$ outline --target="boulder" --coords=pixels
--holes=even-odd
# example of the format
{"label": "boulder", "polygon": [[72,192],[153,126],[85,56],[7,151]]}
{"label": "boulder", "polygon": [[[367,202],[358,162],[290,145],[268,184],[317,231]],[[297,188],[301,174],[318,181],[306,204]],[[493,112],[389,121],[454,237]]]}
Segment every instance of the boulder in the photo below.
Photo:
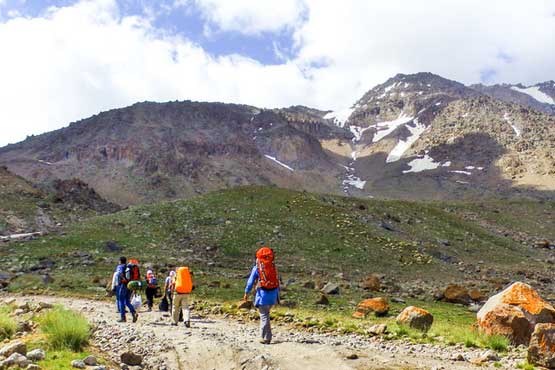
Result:
{"label": "boulder", "polygon": [[90,355],[83,359],[83,362],[88,366],[96,366],[97,364],[97,360],[95,356]]}
{"label": "boulder", "polygon": [[21,368],[24,368],[28,366],[31,362],[27,357],[19,353],[15,352],[14,352],[2,362],[3,366],[7,367],[8,368],[12,366],[17,366]]}
{"label": "boulder", "polygon": [[71,362],[71,366],[74,368],[82,369],[86,369],[86,364],[81,360],[74,360]]}
{"label": "boulder", "polygon": [[143,359],[144,358],[140,355],[133,352],[129,351],[121,354],[120,358],[121,362],[127,365],[132,366],[138,366],[142,364]]}
{"label": "boulder", "polygon": [[372,312],[377,316],[385,316],[389,311],[389,305],[386,299],[382,297],[372,298],[366,299],[360,302],[357,306],[356,310],[353,314],[353,318],[364,318]]}
{"label": "boulder", "polygon": [[403,325],[407,325],[413,328],[426,332],[429,330],[433,323],[433,318],[432,314],[425,310],[421,308],[413,306],[409,306],[404,309],[396,318],[397,323]]}
{"label": "boulder", "polygon": [[477,315],[479,329],[486,334],[491,335],[504,335],[510,338],[511,342],[516,345],[523,344],[528,344],[535,326],[540,323],[555,323],[555,309],[547,302],[541,298],[537,291],[527,284],[516,282],[501,292],[491,297],[479,311]]}
{"label": "boulder", "polygon": [[387,325],[383,324],[376,324],[367,329],[367,333],[374,336],[379,335],[385,334],[387,331]]}
{"label": "boulder", "polygon": [[46,358],[46,354],[44,350],[42,349],[35,349],[33,350],[28,352],[26,357],[30,360],[34,362],[40,361],[45,359]]}
{"label": "boulder", "polygon": [[472,300],[476,302],[480,302],[486,299],[485,295],[479,290],[477,289],[473,289],[469,291],[469,295]]}
{"label": "boulder", "polygon": [[528,363],[544,367],[551,369],[555,369],[555,324],[548,323],[548,324],[541,323],[536,325],[533,333],[531,336],[530,344],[528,350]]}
{"label": "boulder", "polygon": [[322,289],[321,288],[322,293],[329,295],[339,294],[339,286],[336,284],[329,282],[327,283],[326,283]]}
{"label": "boulder", "polygon": [[377,275],[373,274],[370,274],[364,278],[361,284],[361,288],[365,290],[374,291],[379,291],[381,287],[381,283],[380,279]]}
{"label": "boulder", "polygon": [[24,355],[26,355],[27,351],[27,347],[25,343],[21,341],[17,340],[10,343],[0,348],[0,356],[8,357],[12,354],[14,353],[18,353]]}
{"label": "boulder", "polygon": [[467,289],[459,285],[453,284],[449,284],[443,293],[443,300],[450,303],[468,304],[471,302],[471,298]]}

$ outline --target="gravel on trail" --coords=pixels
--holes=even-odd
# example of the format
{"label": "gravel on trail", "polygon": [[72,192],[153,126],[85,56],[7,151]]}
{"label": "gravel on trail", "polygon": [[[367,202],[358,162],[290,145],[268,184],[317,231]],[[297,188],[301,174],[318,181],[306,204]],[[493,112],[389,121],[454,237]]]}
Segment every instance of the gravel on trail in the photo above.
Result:
{"label": "gravel on trail", "polygon": [[285,370],[292,369],[433,369],[513,369],[526,358],[525,348],[514,348],[507,354],[497,359],[497,354],[490,350],[466,348],[462,345],[444,346],[433,344],[413,344],[402,341],[388,341],[378,337],[369,337],[305,332],[274,324],[274,341],[269,346],[259,343],[257,322],[252,322],[218,316],[202,316],[193,314],[190,328],[186,328],[181,322],[179,326],[171,326],[170,316],[164,312],[140,310],[138,323],[118,323],[115,304],[105,301],[49,296],[13,296],[19,301],[28,301],[56,303],[82,312],[95,328],[91,343],[115,363],[120,363],[121,354],[128,351],[143,357],[141,367],[128,366],[129,369],[175,370],[182,369],[240,369],[244,370],[275,369]]}

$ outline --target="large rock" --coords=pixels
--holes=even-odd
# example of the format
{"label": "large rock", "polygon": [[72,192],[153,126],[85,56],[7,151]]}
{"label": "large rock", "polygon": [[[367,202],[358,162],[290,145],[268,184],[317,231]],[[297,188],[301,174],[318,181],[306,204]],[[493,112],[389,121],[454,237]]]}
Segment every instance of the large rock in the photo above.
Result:
{"label": "large rock", "polygon": [[46,358],[46,354],[44,350],[42,349],[35,349],[33,350],[28,352],[26,357],[30,360],[34,362],[41,361],[45,359]]}
{"label": "large rock", "polygon": [[121,362],[127,365],[132,366],[138,366],[142,364],[143,358],[141,355],[129,351],[121,354],[120,358]]}
{"label": "large rock", "polygon": [[357,306],[356,310],[353,314],[353,317],[358,318],[365,318],[369,314],[373,312],[376,316],[385,316],[389,311],[389,306],[388,302],[385,298],[380,297],[376,298],[372,298],[366,299],[360,302]]}
{"label": "large rock", "polygon": [[339,294],[339,286],[336,284],[329,282],[321,289],[322,293],[329,295]]}
{"label": "large rock", "polygon": [[537,324],[531,337],[530,344],[528,350],[528,363],[544,367],[551,369],[555,369],[555,324],[547,324],[541,323]]}
{"label": "large rock", "polygon": [[413,306],[409,306],[404,309],[396,318],[397,323],[403,325],[407,325],[413,328],[426,332],[429,330],[433,323],[433,318],[432,314],[425,310],[421,308]]}
{"label": "large rock", "polygon": [[8,357],[12,354],[14,353],[18,353],[24,355],[26,355],[27,351],[27,347],[25,343],[21,341],[17,340],[10,343],[0,348],[0,356]]}
{"label": "large rock", "polygon": [[443,293],[443,300],[451,303],[468,304],[471,302],[471,298],[467,289],[459,285],[454,284],[450,284]]}
{"label": "large rock", "polygon": [[32,362],[26,358],[27,357],[17,352],[13,352],[8,358],[3,361],[2,360],[2,365],[8,368],[12,366],[17,366],[21,368],[25,368]]}
{"label": "large rock", "polygon": [[379,291],[381,287],[381,283],[380,279],[377,275],[373,274],[370,274],[365,277],[361,283],[361,288],[365,290],[374,291]]}
{"label": "large rock", "polygon": [[516,282],[501,292],[491,297],[479,311],[477,315],[479,329],[486,334],[491,335],[499,334],[509,337],[512,343],[516,345],[521,344],[528,344],[532,333],[537,323],[555,323],[555,308],[541,298],[537,291],[527,284]]}

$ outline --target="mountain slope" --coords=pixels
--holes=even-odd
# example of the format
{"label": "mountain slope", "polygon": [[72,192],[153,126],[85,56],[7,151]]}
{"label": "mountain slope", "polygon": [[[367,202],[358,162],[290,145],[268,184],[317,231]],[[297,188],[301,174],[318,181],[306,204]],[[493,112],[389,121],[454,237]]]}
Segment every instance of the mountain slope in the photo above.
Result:
{"label": "mountain slope", "polygon": [[175,102],[171,103],[139,103],[127,108],[112,110],[72,124],[66,128],[32,138],[20,143],[0,149],[0,161],[19,174],[38,182],[47,182],[57,178],[81,178],[106,198],[124,205],[190,196],[212,190],[247,184],[274,184],[285,187],[312,188],[321,191],[334,191],[339,181],[336,175],[341,168],[321,147],[318,137],[349,137],[349,133],[322,119],[316,111],[301,107],[293,107],[287,110],[262,110],[254,107],[216,103]]}
{"label": "mountain slope", "polygon": [[[28,139],[20,143],[0,148],[0,162],[16,173],[36,183],[49,183],[57,179],[80,178],[108,200],[124,205],[187,197],[214,190],[247,184],[270,185],[328,193],[410,199],[466,199],[470,198],[526,196],[550,198],[555,190],[555,116],[522,104],[499,99],[476,86],[469,87],[430,73],[418,73],[410,75],[399,74],[370,90],[349,108],[334,112],[300,106],[278,109],[260,109],[252,106],[201,102],[138,103],[130,107],[108,111],[72,124],[66,128]],[[521,85],[502,87],[519,97],[543,96],[546,100],[555,94],[552,82],[527,88]]]}
{"label": "mountain slope", "polygon": [[555,113],[555,81],[548,81],[527,87],[521,84],[514,85],[506,84],[499,84],[490,86],[479,84],[469,86],[481,93],[502,101],[513,103],[532,108],[544,113],[554,115]]}

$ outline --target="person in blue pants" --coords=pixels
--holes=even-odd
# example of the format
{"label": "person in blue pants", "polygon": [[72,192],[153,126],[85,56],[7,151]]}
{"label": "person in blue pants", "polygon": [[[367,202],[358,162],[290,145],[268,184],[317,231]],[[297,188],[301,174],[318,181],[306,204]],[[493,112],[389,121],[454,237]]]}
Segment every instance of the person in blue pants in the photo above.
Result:
{"label": "person in blue pants", "polygon": [[127,261],[126,257],[120,257],[120,264],[116,267],[117,279],[118,284],[116,290],[117,298],[119,305],[120,320],[117,322],[126,322],[126,306],[131,313],[133,317],[133,322],[136,322],[138,318],[138,314],[137,314],[135,309],[132,305],[130,300],[131,298],[131,293],[127,286],[127,280],[125,276],[125,272],[127,265]]}
{"label": "person in blue pants", "polygon": [[269,290],[263,289],[257,285],[260,277],[256,264],[252,269],[246,285],[243,300],[247,301],[248,296],[256,283],[256,293],[254,302],[254,306],[259,309],[260,323],[260,334],[261,336],[260,343],[265,344],[270,344],[272,340],[272,333],[270,321],[270,309],[279,302],[279,288]]}

